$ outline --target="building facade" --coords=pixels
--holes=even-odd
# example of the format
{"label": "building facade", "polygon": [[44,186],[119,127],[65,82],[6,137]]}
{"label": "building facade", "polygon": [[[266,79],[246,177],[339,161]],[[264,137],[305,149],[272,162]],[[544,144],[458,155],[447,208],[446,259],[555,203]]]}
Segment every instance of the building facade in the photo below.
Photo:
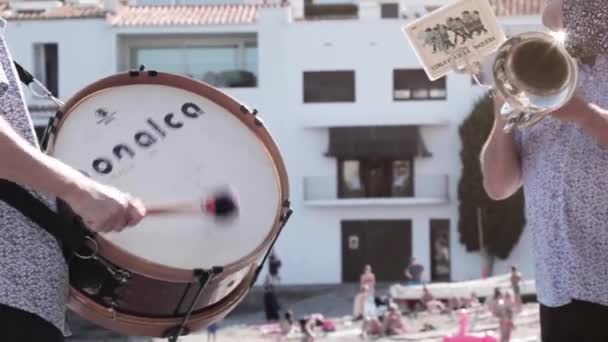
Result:
{"label": "building facade", "polygon": [[[244,1],[224,1],[220,4],[182,0],[143,0],[139,3],[26,1],[18,0],[4,4],[3,17],[9,21],[5,33],[15,58],[65,101],[87,85],[112,74],[145,65],[149,69],[178,73],[207,82],[259,111],[280,149],[288,170],[293,215],[277,242],[276,250],[283,263],[281,274],[285,284],[335,283],[357,281],[364,264],[372,264],[379,281],[403,281],[403,271],[412,256],[425,266],[426,281],[457,281],[480,277],[482,261],[478,253],[468,253],[459,241],[457,187],[461,172],[459,126],[483,92],[467,75],[453,74],[434,82],[428,81],[400,27],[432,9],[428,1],[361,0],[357,2],[295,1],[288,3],[261,4]],[[508,33],[539,28],[541,1],[500,1],[491,1]],[[526,275],[533,275],[529,237],[526,231],[509,259],[496,265],[499,273],[517,263]],[[42,129],[54,110],[51,102],[28,95],[34,122]]]}

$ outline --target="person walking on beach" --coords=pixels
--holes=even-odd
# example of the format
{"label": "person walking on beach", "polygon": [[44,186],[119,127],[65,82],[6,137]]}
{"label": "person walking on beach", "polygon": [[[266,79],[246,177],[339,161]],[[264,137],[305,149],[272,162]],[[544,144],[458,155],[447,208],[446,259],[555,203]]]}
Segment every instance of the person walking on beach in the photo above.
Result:
{"label": "person walking on beach", "polygon": [[510,280],[514,294],[516,297],[520,297],[520,283],[523,279],[522,273],[518,271],[516,266],[511,266],[511,271]]}

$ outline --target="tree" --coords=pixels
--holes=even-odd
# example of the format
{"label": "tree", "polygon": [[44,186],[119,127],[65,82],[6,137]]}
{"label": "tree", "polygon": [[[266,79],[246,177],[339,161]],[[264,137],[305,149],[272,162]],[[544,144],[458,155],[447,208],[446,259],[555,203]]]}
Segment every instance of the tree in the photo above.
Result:
{"label": "tree", "polygon": [[[493,108],[493,102],[490,96],[486,95],[475,103],[473,110],[460,126],[459,131],[462,143],[462,149],[460,154],[462,163],[462,175],[458,186],[459,204],[459,224],[460,242],[464,244],[467,251],[480,251],[487,256],[487,265],[488,276],[492,273],[494,256],[505,260],[519,240],[525,225],[524,202],[522,189],[509,198],[501,201],[495,201],[489,198],[483,188],[481,169],[479,159],[481,150],[491,130],[494,121]],[[480,230],[478,222],[481,222],[481,235],[483,239],[483,247],[480,243]]]}

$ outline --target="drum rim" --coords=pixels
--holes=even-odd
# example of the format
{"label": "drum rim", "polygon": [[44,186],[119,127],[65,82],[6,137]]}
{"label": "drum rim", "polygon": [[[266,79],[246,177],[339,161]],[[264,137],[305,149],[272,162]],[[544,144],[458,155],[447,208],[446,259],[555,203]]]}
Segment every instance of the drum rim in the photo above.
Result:
{"label": "drum rim", "polygon": [[[54,130],[49,134],[47,153],[52,157],[56,137],[66,119],[70,114],[72,109],[76,107],[90,96],[109,88],[132,85],[157,85],[173,87],[187,91],[210,100],[230,113],[246,126],[260,140],[273,163],[277,177],[279,196],[278,210],[276,214],[272,228],[261,244],[248,254],[234,262],[226,265],[217,265],[223,267],[224,271],[216,276],[215,280],[220,280],[232,273],[237,272],[251,263],[256,262],[266,253],[274,238],[280,231],[282,223],[281,219],[288,210],[289,188],[287,172],[283,159],[277,145],[267,129],[256,117],[258,113],[253,114],[246,106],[233,97],[222,91],[203,82],[179,75],[171,73],[152,71],[118,73],[104,78],[90,84],[73,95],[60,109],[55,116],[56,121]],[[123,267],[131,271],[157,280],[190,282],[195,280],[193,270],[173,267],[156,263],[133,254],[109,241],[99,234],[95,234],[95,239],[98,244],[98,254],[119,267]]]}

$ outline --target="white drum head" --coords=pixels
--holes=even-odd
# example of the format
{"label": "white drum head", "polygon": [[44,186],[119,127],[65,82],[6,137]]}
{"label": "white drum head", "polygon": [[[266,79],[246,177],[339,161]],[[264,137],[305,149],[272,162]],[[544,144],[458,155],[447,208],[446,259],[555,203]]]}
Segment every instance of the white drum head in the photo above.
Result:
{"label": "white drum head", "polygon": [[[88,96],[71,108],[59,129],[51,146],[52,156],[84,172],[97,181],[114,186],[141,198],[146,204],[163,204],[201,199],[219,188],[230,185],[238,195],[240,206],[238,218],[224,222],[203,214],[182,216],[147,217],[137,226],[118,233],[104,234],[105,238],[134,255],[165,266],[185,269],[204,268],[229,265],[250,254],[268,238],[280,210],[281,200],[279,178],[273,159],[263,142],[254,132],[228,111],[207,98],[183,89],[162,85],[136,84],[108,88]],[[123,145],[113,152],[119,143]]]}

